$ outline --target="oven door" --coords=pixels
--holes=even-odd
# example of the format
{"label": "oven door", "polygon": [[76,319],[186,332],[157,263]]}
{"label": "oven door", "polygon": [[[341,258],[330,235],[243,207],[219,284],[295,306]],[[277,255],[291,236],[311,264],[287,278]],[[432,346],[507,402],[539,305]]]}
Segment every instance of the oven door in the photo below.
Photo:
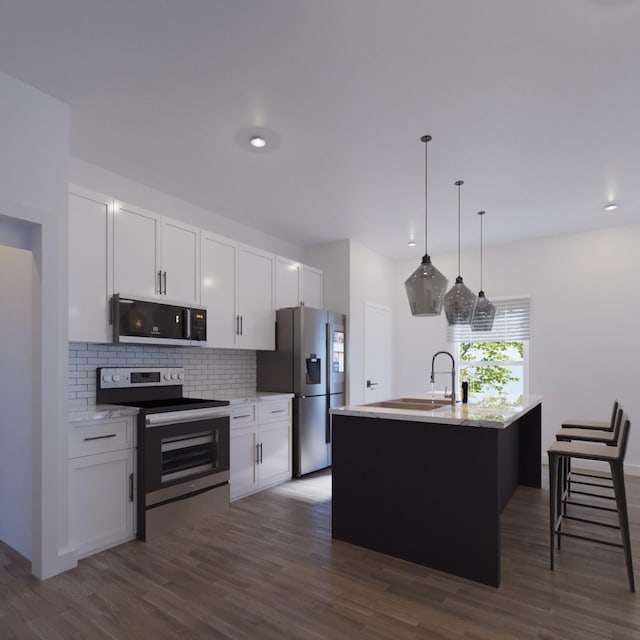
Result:
{"label": "oven door", "polygon": [[143,466],[144,490],[146,495],[175,486],[204,479],[196,483],[195,487],[209,486],[217,481],[222,482],[228,481],[229,469],[229,424],[228,407],[222,408],[201,409],[153,413],[144,416],[144,428],[139,441],[143,454],[141,462]]}

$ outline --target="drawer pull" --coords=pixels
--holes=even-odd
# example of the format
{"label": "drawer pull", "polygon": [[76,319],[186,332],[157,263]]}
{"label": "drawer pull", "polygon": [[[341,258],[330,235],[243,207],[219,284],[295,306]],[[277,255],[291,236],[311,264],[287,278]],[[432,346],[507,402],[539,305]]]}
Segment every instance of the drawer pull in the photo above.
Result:
{"label": "drawer pull", "polygon": [[273,414],[277,413],[281,413],[285,412],[285,409],[279,409],[275,410],[271,410],[272,415]]}
{"label": "drawer pull", "polygon": [[112,438],[117,436],[117,434],[110,434],[106,435],[89,437],[85,437],[83,441],[90,441],[104,439]]}
{"label": "drawer pull", "polygon": [[233,419],[250,418],[251,416],[251,414],[245,414],[241,415],[233,416]]}

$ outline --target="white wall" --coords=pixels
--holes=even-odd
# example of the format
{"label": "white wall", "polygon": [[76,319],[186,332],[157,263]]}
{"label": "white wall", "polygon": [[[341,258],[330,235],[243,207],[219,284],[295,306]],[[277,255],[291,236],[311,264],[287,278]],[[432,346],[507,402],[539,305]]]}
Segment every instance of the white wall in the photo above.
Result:
{"label": "white wall", "polygon": [[350,266],[350,244],[348,240],[320,245],[305,249],[304,256],[304,263],[323,270],[323,307],[339,313],[348,314],[350,302],[349,272]]}
{"label": "white wall", "polygon": [[[75,556],[65,553],[67,509],[66,448],[67,322],[67,202],[68,110],[66,105],[0,72],[0,138],[3,142],[0,157],[0,216],[5,227],[3,244],[10,235],[5,229],[13,227],[22,233],[25,221],[29,225],[35,270],[32,308],[34,328],[33,353],[33,438],[32,461],[25,460],[24,464],[32,464],[32,496],[31,557],[33,574],[43,578],[64,570],[75,562]],[[4,353],[13,337],[0,334],[0,352]],[[12,443],[2,442],[4,448]]]}
{"label": "white wall", "polygon": [[33,323],[32,294],[34,275],[33,254],[28,250],[0,245],[0,300],[6,301],[10,300],[12,304],[3,304],[0,314],[0,336],[9,336],[9,340],[3,341],[0,362],[0,440],[3,444],[0,449],[0,538],[27,558],[31,558],[32,472],[33,399],[32,340]]}
{"label": "white wall", "polygon": [[298,246],[239,223],[231,219],[196,206],[187,202],[81,160],[71,157],[69,161],[69,181],[75,184],[123,201],[187,223],[235,240],[294,260],[303,261],[303,249]]}
{"label": "white wall", "polygon": [[[640,474],[640,401],[637,366],[640,356],[638,334],[640,312],[638,248],[640,244],[640,225],[631,225],[494,247],[485,247],[483,284],[488,299],[525,294],[531,297],[532,322],[530,348],[530,393],[543,395],[543,452],[551,444],[562,419],[570,417],[608,420],[613,399],[619,399],[631,419],[632,427],[626,462],[627,472]],[[395,301],[395,364],[396,393],[412,393],[426,390],[432,353],[451,346],[446,344],[446,321],[443,316],[436,318],[412,318],[408,307],[403,282],[417,265],[413,260],[396,264]],[[470,252],[462,254],[462,274],[467,285],[474,291],[479,290],[478,252]],[[456,255],[433,256],[433,263],[453,282],[456,275]]]}

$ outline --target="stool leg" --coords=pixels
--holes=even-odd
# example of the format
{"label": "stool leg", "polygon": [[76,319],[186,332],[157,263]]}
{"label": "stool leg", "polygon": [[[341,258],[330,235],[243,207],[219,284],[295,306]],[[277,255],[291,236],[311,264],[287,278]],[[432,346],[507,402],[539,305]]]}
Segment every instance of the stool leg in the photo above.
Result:
{"label": "stool leg", "polygon": [[635,585],[632,560],[630,537],[626,493],[622,460],[610,461],[610,465],[618,514],[626,567],[629,584],[631,592],[635,592]]}
{"label": "stool leg", "polygon": [[550,548],[550,569],[554,571],[554,563],[555,541],[556,536],[557,504],[558,458],[555,454],[549,453],[549,504]]}

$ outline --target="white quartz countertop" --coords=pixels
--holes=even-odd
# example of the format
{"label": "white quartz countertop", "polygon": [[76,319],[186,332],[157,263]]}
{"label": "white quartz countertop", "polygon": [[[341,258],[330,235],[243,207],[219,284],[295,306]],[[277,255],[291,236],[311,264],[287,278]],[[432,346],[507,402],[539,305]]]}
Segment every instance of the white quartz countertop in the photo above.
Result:
{"label": "white quartz countertop", "polygon": [[195,392],[188,395],[205,399],[225,400],[229,401],[230,405],[247,404],[266,401],[293,398],[295,394],[291,393],[269,392],[259,392],[254,390],[236,391],[232,390],[227,392],[214,391],[210,392]]}
{"label": "white quartz countertop", "polygon": [[95,420],[114,419],[125,417],[134,416],[138,414],[139,408],[120,405],[94,404],[82,409],[69,409],[68,422],[87,422]]}
{"label": "white quartz countertop", "polygon": [[[254,390],[230,391],[204,391],[185,393],[185,397],[213,400],[227,400],[232,405],[247,404],[266,401],[293,398],[294,394],[290,393],[264,392],[258,392]],[[92,404],[84,408],[70,409],[68,415],[68,422],[86,422],[105,419],[115,419],[125,416],[138,415],[138,408],[120,405]]]}
{"label": "white quartz countertop", "polygon": [[[506,403],[501,407],[483,400],[471,401],[467,404],[458,403],[454,406],[448,405],[433,409],[417,410],[401,408],[390,408],[367,405],[355,405],[329,409],[332,415],[339,415],[374,418],[401,421],[423,422],[466,426],[496,428],[505,428],[542,401],[542,396],[525,396],[521,402]],[[413,394],[414,398],[430,399],[432,395],[417,396]]]}

